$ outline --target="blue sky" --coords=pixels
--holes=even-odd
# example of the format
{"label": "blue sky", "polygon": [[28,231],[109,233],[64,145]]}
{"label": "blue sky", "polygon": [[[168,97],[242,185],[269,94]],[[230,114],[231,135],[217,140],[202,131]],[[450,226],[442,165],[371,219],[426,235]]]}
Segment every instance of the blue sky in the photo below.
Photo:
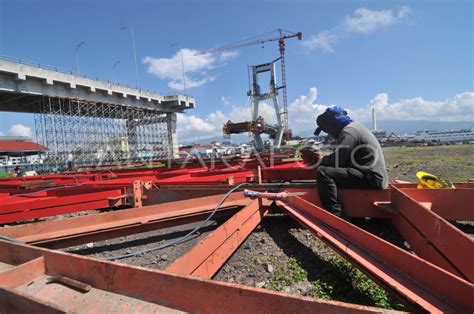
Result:
{"label": "blue sky", "polygon": [[[221,46],[280,28],[303,33],[303,41],[287,40],[287,71],[290,127],[298,131],[312,127],[314,116],[330,104],[345,105],[356,118],[367,121],[368,108],[377,107],[379,119],[474,120],[473,1],[197,1],[0,1],[0,53],[66,69],[75,69],[75,46],[85,40],[80,50],[81,73],[112,80],[112,65],[119,60],[115,76],[120,82],[135,85],[135,80],[129,34],[119,29],[123,26],[130,26],[134,29],[141,87],[164,93],[175,93],[181,85],[181,70],[175,42],[182,46],[188,85],[200,85],[187,90],[197,99],[197,108],[179,119],[181,137],[202,137],[220,134],[222,123],[229,119],[236,121],[246,118],[247,65],[265,62],[278,57],[277,43],[247,47],[217,55],[193,56],[195,51]],[[33,129],[31,116],[0,113],[0,133],[9,134],[12,125],[20,124]],[[263,107],[263,114],[269,114],[269,108]]]}

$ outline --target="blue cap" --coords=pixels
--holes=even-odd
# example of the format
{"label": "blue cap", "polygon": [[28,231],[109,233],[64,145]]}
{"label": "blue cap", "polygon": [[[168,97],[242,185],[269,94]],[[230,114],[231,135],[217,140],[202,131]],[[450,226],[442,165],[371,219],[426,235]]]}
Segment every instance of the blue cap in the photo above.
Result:
{"label": "blue cap", "polygon": [[332,135],[338,134],[341,129],[353,121],[347,114],[346,110],[339,106],[333,106],[327,108],[325,112],[317,117],[318,128],[314,131],[314,135],[318,136],[322,130]]}

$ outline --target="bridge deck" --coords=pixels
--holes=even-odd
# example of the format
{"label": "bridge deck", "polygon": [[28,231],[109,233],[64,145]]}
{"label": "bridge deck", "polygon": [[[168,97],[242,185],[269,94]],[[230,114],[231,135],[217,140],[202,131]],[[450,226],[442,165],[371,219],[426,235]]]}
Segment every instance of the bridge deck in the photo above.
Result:
{"label": "bridge deck", "polygon": [[181,112],[195,107],[195,99],[186,95],[165,95],[132,88],[107,81],[85,77],[75,73],[59,70],[55,68],[42,66],[16,59],[4,57],[0,57],[0,111],[23,112],[37,113],[37,104],[43,96],[57,97],[81,100],[87,102],[134,107],[158,111],[165,113]]}

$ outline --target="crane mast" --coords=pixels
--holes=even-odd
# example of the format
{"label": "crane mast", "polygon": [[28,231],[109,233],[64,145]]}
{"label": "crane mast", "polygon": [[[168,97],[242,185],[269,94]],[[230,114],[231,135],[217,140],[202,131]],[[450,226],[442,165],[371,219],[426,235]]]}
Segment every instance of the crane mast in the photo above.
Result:
{"label": "crane mast", "polygon": [[[295,33],[283,30],[284,29],[277,29],[277,30],[263,35],[258,39],[254,38],[227,45],[220,47],[198,52],[196,55],[200,55],[208,53],[213,53],[252,45],[263,44],[275,41],[278,41],[281,65],[281,86],[278,88],[282,89],[283,99],[283,109],[281,113],[285,136],[291,136],[291,132],[289,128],[288,119],[288,106],[287,93],[286,70],[285,50],[286,50],[285,40],[292,38],[302,39],[302,33],[300,32]],[[272,34],[277,33],[277,36]]]}
{"label": "crane mast", "polygon": [[[281,66],[281,75],[282,79],[281,82],[281,86],[283,94],[283,110],[282,114],[283,118],[282,121],[284,129],[286,136],[291,137],[291,134],[289,129],[288,114],[287,92],[286,79],[286,73],[285,50],[285,44],[284,39],[280,39],[279,42],[279,46]],[[290,138],[286,138],[287,141]]]}

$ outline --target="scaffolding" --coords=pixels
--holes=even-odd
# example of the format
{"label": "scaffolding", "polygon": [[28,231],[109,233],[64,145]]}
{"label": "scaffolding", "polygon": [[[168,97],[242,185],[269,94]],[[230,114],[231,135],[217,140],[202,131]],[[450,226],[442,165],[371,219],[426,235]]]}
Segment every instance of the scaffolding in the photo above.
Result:
{"label": "scaffolding", "polygon": [[45,96],[35,104],[36,108],[34,117],[37,142],[49,149],[43,158],[43,163],[61,168],[66,167],[72,162],[76,165],[86,165],[115,164],[148,160],[172,158],[175,153],[172,132],[173,125],[169,122],[175,119],[174,114],[156,110],[113,104],[89,102],[76,99]]}

